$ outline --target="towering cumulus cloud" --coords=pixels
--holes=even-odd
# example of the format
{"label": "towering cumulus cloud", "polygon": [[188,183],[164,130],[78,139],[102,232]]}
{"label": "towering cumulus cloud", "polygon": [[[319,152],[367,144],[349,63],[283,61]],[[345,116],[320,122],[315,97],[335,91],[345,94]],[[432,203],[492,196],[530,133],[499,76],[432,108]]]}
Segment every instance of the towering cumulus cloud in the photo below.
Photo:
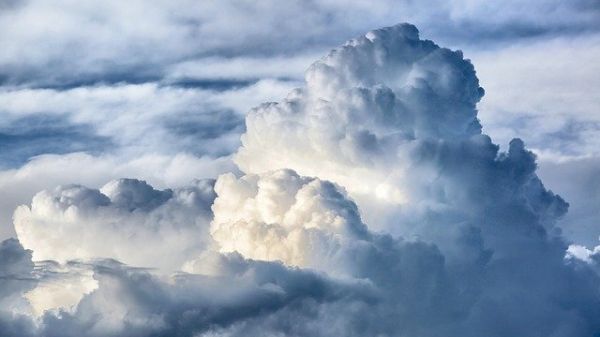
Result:
{"label": "towering cumulus cloud", "polygon": [[399,25],[370,32],[363,37],[350,41],[310,67],[306,75],[306,87],[293,91],[283,102],[265,104],[251,111],[247,119],[247,133],[242,136],[242,145],[235,159],[245,173],[259,173],[280,168],[292,169],[302,175],[315,176],[332,181],[344,187],[357,202],[364,218],[371,227],[410,237],[415,235],[442,246],[450,245],[447,241],[466,232],[487,236],[486,245],[497,250],[514,251],[505,245],[523,243],[525,249],[529,243],[514,239],[512,235],[524,232],[540,235],[551,233],[555,219],[566,211],[568,204],[545,189],[535,174],[535,159],[520,140],[512,140],[508,153],[499,153],[499,149],[482,131],[477,117],[476,104],[483,94],[471,63],[464,59],[461,52],[438,47],[432,41],[420,40],[416,28],[410,25]]}
{"label": "towering cumulus cloud", "polygon": [[476,117],[475,105],[483,95],[471,63],[463,59],[461,52],[440,48],[431,41],[420,40],[416,28],[409,25],[401,25],[371,32],[365,36],[348,42],[311,66],[306,73],[306,87],[293,91],[285,101],[276,104],[268,103],[253,110],[246,119],[248,132],[242,137],[243,144],[237,155],[237,163],[244,172],[256,173],[279,168],[292,168],[302,174],[318,176],[341,183],[354,195],[367,195],[395,204],[407,202],[409,192],[401,180],[415,173],[410,171],[410,152],[418,140],[463,140],[480,133],[481,127]]}
{"label": "towering cumulus cloud", "polygon": [[[292,91],[282,102],[264,104],[248,112],[242,143],[234,159],[242,172],[221,175],[216,181],[201,181],[184,188],[160,191],[139,180],[127,179],[113,181],[98,190],[75,185],[37,193],[30,206],[18,207],[13,218],[19,240],[5,241],[0,248],[0,265],[7,265],[6,290],[0,288],[0,300],[11,305],[0,313],[0,327],[6,336],[396,336],[417,337],[452,336],[551,336],[555,337],[596,336],[600,333],[600,283],[595,252],[567,246],[556,223],[567,211],[568,203],[545,188],[536,174],[535,157],[518,138],[511,141],[505,152],[482,132],[475,105],[484,96],[472,64],[458,51],[452,51],[420,38],[416,27],[405,24],[370,32],[334,50],[307,69],[305,86]],[[77,295],[61,302],[70,286]]]}

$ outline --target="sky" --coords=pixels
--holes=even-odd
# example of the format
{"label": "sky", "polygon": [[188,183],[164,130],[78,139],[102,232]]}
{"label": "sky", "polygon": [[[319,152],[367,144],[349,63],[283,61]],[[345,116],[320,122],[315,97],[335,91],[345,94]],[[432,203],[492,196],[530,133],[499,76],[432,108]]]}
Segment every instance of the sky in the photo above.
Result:
{"label": "sky", "polygon": [[600,2],[593,0],[502,1],[288,1],[103,1],[0,0],[0,281],[0,337],[9,336],[475,336],[597,336],[600,331],[600,119]]}

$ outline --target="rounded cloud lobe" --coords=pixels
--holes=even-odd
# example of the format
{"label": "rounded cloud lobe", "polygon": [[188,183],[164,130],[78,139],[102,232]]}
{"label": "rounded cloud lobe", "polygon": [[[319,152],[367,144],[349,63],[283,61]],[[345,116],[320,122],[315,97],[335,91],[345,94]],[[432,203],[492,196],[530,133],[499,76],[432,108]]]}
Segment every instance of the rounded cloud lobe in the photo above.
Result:
{"label": "rounded cloud lobe", "polygon": [[[484,96],[471,63],[458,51],[452,51],[420,38],[416,27],[405,24],[370,32],[334,50],[307,70],[305,87],[293,90],[284,101],[260,105],[248,114],[242,144],[235,159],[243,175],[225,174],[214,181],[199,181],[187,187],[158,191],[143,181],[127,179],[113,181],[98,190],[71,185],[37,193],[30,205],[17,208],[13,222],[23,249],[15,239],[2,243],[0,262],[36,281],[26,286],[10,287],[11,298],[52,296],[36,289],[48,289],[93,279],[97,287],[82,291],[77,305],[51,302],[44,314],[32,321],[4,318],[18,313],[1,311],[0,318],[11,336],[19,323],[27,333],[49,336],[241,336],[249,335],[288,336],[564,336],[591,336],[600,331],[600,285],[593,252],[569,248],[555,222],[568,211],[568,203],[544,187],[536,172],[535,156],[516,138],[503,153],[482,131],[475,104]],[[37,264],[34,272],[31,254],[34,260],[54,260]],[[69,277],[54,272],[70,269]]]}
{"label": "rounded cloud lobe", "polygon": [[73,185],[59,187],[52,191],[42,191],[33,198],[31,206],[21,206],[15,211],[14,218],[15,229],[22,244],[33,249],[33,259],[38,260],[56,260],[60,262],[81,259],[86,260],[94,258],[111,258],[134,266],[178,270],[189,257],[204,251],[207,240],[207,225],[211,218],[210,207],[214,198],[213,181],[207,180],[197,182],[189,187],[158,191],[143,181],[131,179],[122,179],[109,182],[99,190]]}
{"label": "rounded cloud lobe", "polygon": [[367,228],[361,221],[356,206],[331,183],[314,178],[299,177],[294,171],[283,170],[268,173],[261,176],[251,175],[236,179],[231,173],[220,177],[215,188],[218,197],[213,205],[214,219],[211,228],[211,234],[223,252],[238,252],[246,257],[254,259],[280,261],[292,266],[311,267],[331,271],[334,265],[319,266],[331,255],[337,255],[347,241],[358,241],[368,239]]}

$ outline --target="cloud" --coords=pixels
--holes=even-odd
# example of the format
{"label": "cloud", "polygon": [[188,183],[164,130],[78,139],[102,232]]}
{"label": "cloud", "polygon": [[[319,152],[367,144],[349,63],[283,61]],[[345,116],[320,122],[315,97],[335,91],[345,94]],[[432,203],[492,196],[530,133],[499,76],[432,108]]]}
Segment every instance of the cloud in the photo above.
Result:
{"label": "cloud", "polygon": [[282,261],[289,265],[305,267],[313,267],[323,270],[331,270],[336,267],[333,263],[327,263],[329,255],[335,255],[344,250],[345,241],[368,240],[366,226],[361,222],[357,207],[341,193],[331,183],[298,176],[295,172],[283,170],[258,176],[254,175],[245,176],[238,180],[232,174],[221,176],[216,183],[215,192],[219,195],[213,206],[214,216],[211,233],[223,252],[232,252],[236,251],[249,258],[267,260]]}
{"label": "cloud", "polygon": [[90,125],[82,124],[71,124],[61,116],[51,116],[35,115],[20,118],[12,121],[6,126],[0,127],[0,145],[3,149],[2,167],[17,167],[23,164],[30,158],[41,154],[52,153],[61,154],[65,153],[87,151],[91,153],[101,152],[111,145],[110,139],[93,134],[93,129]]}
{"label": "cloud", "polygon": [[[306,76],[306,87],[294,91],[282,102],[265,104],[251,111],[247,118],[247,131],[242,137],[242,145],[235,159],[243,172],[259,175],[273,168],[290,168],[302,175],[319,176],[341,185],[356,202],[364,220],[370,227],[436,244],[451,270],[469,270],[475,274],[461,273],[464,282],[472,276],[473,286],[481,292],[463,323],[477,331],[499,331],[500,327],[491,323],[491,310],[510,322],[516,335],[534,327],[540,328],[552,317],[562,317],[566,307],[551,300],[550,293],[562,293],[570,303],[592,301],[585,305],[575,305],[580,315],[545,328],[549,332],[567,331],[576,335],[583,332],[578,327],[594,330],[595,320],[582,321],[597,304],[597,292],[585,277],[587,272],[580,273],[564,265],[563,257],[567,247],[555,223],[566,213],[568,205],[564,200],[545,188],[536,174],[535,157],[518,138],[511,141],[507,152],[501,152],[481,130],[476,115],[475,105],[483,93],[470,63],[462,58],[462,54],[438,47],[429,41],[420,40],[415,27],[403,25],[371,32],[364,37],[353,40],[312,65]],[[510,297],[542,281],[542,275],[551,275],[558,280],[555,288],[540,288],[516,301],[500,299],[497,294]],[[525,303],[552,308],[538,316],[528,315],[517,308]],[[576,301],[570,294],[570,282],[580,283],[589,293]],[[516,316],[505,310],[510,307],[529,322],[519,323]],[[532,269],[536,270],[535,275],[527,276],[520,273]]]}
{"label": "cloud", "polygon": [[[313,178],[302,177],[291,171],[284,170],[236,178],[230,175],[221,176],[216,185],[217,198],[213,207],[215,215],[211,231],[222,251],[237,251],[248,257],[264,260],[280,260],[287,264],[324,271],[330,275],[367,280],[377,291],[375,303],[366,301],[352,307],[360,312],[361,328],[352,325],[338,334],[430,336],[449,332],[469,336],[479,336],[484,333],[501,336],[508,330],[516,334],[527,334],[542,330],[559,336],[583,335],[598,328],[598,322],[591,317],[599,304],[596,276],[584,267],[566,264],[564,258],[566,245],[557,238],[531,233],[542,229],[534,226],[529,215],[519,210],[519,205],[511,204],[509,208],[520,214],[503,223],[492,213],[504,211],[504,207],[490,211],[490,220],[495,227],[493,236],[486,235],[489,230],[484,223],[473,223],[468,227],[458,225],[459,235],[442,237],[447,242],[435,242],[448,253],[444,254],[435,246],[418,241],[410,242],[370,232],[357,215],[357,207],[336,185]],[[543,312],[527,313],[522,307],[544,308]],[[353,315],[337,310],[336,314],[322,313],[325,317]],[[195,262],[197,272],[205,272],[205,263]],[[541,286],[547,276],[553,278],[553,285]],[[509,322],[507,327],[498,325],[498,317]],[[549,317],[555,317],[555,324],[548,324]],[[550,197],[542,193],[535,196],[542,199]],[[512,143],[515,153],[521,144]],[[210,266],[208,272],[220,269]],[[541,208],[539,216],[547,211]]]}
{"label": "cloud", "polygon": [[540,165],[539,174],[550,186],[567,199],[570,203],[569,211],[560,223],[565,236],[572,242],[581,245],[591,247],[597,244],[600,233],[598,229],[600,214],[600,210],[597,205],[600,204],[600,158],[596,156],[585,157],[561,161],[547,160]]}
{"label": "cloud", "polygon": [[[318,307],[331,305],[338,308],[343,304],[369,297],[369,289],[367,285],[336,282],[313,272],[296,269],[289,269],[278,263],[247,261],[237,254],[229,255],[220,255],[212,262],[219,265],[222,271],[219,275],[183,274],[166,279],[155,276],[147,272],[112,263],[100,263],[94,267],[94,277],[98,280],[99,288],[84,298],[73,313],[63,312],[59,314],[48,313],[43,317],[42,334],[46,336],[140,336],[153,335],[186,336],[211,335],[245,326],[255,329],[257,323],[267,319],[294,318],[301,322],[308,322]],[[281,326],[272,330],[268,328],[264,332],[282,333],[299,329],[293,326]]]}
{"label": "cloud", "polygon": [[[239,144],[239,134],[244,131],[243,116],[247,107],[269,99],[279,92],[290,90],[290,84],[282,81],[264,80],[247,86],[217,92],[207,88],[162,86],[158,83],[131,85],[83,87],[65,90],[45,89],[20,89],[0,91],[0,103],[3,114],[0,120],[4,127],[19,132],[27,131],[21,124],[27,123],[34,129],[29,134],[31,146],[38,152],[32,154],[73,152],[86,150],[90,153],[145,154],[152,153],[171,154],[181,152],[193,153],[198,156],[209,155],[215,157],[226,155],[233,152]],[[49,148],[50,140],[68,136],[73,144],[63,143]],[[16,146],[18,140],[7,139],[5,146]],[[36,121],[44,126],[35,129]],[[58,125],[53,129],[53,120]],[[43,139],[44,131],[48,136]],[[23,157],[29,153],[20,153]],[[102,146],[101,139],[106,145]]]}
{"label": "cloud", "polygon": [[[277,255],[270,256],[269,262],[247,260],[237,253],[225,255],[212,251],[210,245],[204,245],[205,251],[185,264],[184,269],[189,273],[172,277],[125,266],[114,261],[91,261],[87,263],[97,284],[89,279],[85,264],[77,263],[41,265],[43,283],[27,295],[38,310],[63,307],[59,310],[46,311],[37,327],[40,335],[141,336],[158,333],[167,335],[188,336],[211,332],[237,335],[243,331],[270,331],[274,334],[307,334],[328,335],[334,333],[355,333],[347,327],[366,333],[392,331],[399,328],[394,322],[381,321],[378,317],[383,312],[405,312],[408,317],[416,317],[439,307],[444,296],[453,287],[446,285],[443,258],[435,247],[419,243],[404,243],[387,236],[372,237],[358,218],[356,206],[333,184],[299,176],[290,171],[281,171],[257,181],[265,189],[258,198],[268,204],[277,196],[289,200],[297,197],[298,203],[288,217],[297,216],[332,217],[334,222],[321,228],[312,228],[317,236],[327,237],[344,244],[338,253],[323,256],[319,273],[309,270],[318,266],[316,254],[307,269],[294,268],[281,264]],[[165,192],[150,191],[138,181],[108,183],[103,190],[113,203],[128,210],[157,209]],[[120,258],[133,263],[135,250],[140,248],[134,239],[127,240],[128,244],[119,242],[120,233],[109,239],[96,240],[103,235],[90,227],[92,214],[87,220],[58,229],[79,243],[76,257],[85,259],[86,240],[76,237],[77,228],[94,234],[96,242],[112,242],[112,247],[128,247],[130,253]],[[77,199],[80,203],[76,212],[91,213],[101,197],[97,192],[76,190],[57,199]],[[352,234],[352,228],[334,230],[342,219],[335,219],[335,211],[353,221],[359,233]],[[217,190],[223,194],[219,198],[245,198],[232,192],[225,175]],[[58,298],[69,286],[69,296],[83,296],[77,306],[69,309],[70,299]],[[69,249],[68,244],[60,250],[46,251],[46,257],[60,260]],[[432,287],[439,288],[439,298],[425,299]],[[144,241],[148,247],[166,254],[164,250],[148,239]],[[185,252],[186,245],[170,244],[170,248]],[[314,320],[314,312],[321,312],[328,320]],[[359,325],[350,323],[360,316],[367,318]],[[260,231],[255,238],[257,244],[266,238]],[[120,219],[120,225],[127,226],[133,221],[129,219]],[[104,212],[95,216],[96,221],[107,218]],[[406,331],[415,331],[416,325],[400,328]],[[39,241],[35,243],[41,253],[45,252]],[[215,236],[218,245],[223,245],[222,237]],[[118,192],[114,193],[114,185],[122,185]],[[302,226],[305,222],[298,220],[294,226]],[[194,257],[194,252],[186,251],[187,256]],[[313,222],[317,226],[321,221],[316,217]],[[331,318],[337,323],[328,327]],[[156,263],[145,251],[145,257]],[[339,273],[324,267],[335,267]],[[300,184],[294,192],[294,182]],[[117,196],[128,196],[124,201]]]}
{"label": "cloud", "polygon": [[[260,102],[278,100],[297,83],[259,84],[266,79],[301,79],[304,68],[316,57],[333,45],[373,27],[407,21],[418,23],[424,36],[467,51],[477,66],[483,85],[491,92],[479,107],[488,134],[501,144],[506,144],[515,135],[525,139],[534,153],[557,157],[586,154],[596,151],[597,119],[594,115],[597,81],[593,78],[597,48],[599,8],[594,0],[511,1],[495,4],[470,1],[436,2],[385,1],[375,4],[358,1],[293,2],[284,8],[272,2],[240,5],[237,1],[222,1],[218,4],[172,3],[160,1],[154,3],[109,1],[93,6],[68,1],[58,5],[42,0],[3,2],[0,17],[0,42],[6,50],[0,58],[1,105],[2,119],[16,112],[15,118],[0,120],[0,128],[7,134],[0,166],[17,168],[33,155],[85,151],[95,155],[129,149],[127,156],[159,152],[163,155],[183,151],[197,155],[223,156],[237,148],[243,127],[242,117],[247,108]],[[20,123],[39,120],[54,121],[52,130],[30,130],[49,132],[46,137],[32,136]],[[386,186],[380,187],[380,194],[400,200],[405,197]],[[231,92],[254,83],[264,90],[247,90],[238,96]],[[225,91],[224,104],[213,100],[213,90]],[[36,111],[34,116],[19,116],[33,107]],[[0,213],[9,214],[17,203],[13,203]],[[141,19],[125,13],[144,13]],[[9,218],[2,218],[3,226],[9,225]],[[540,131],[533,134],[527,131],[534,127]],[[64,142],[66,136],[78,142]],[[554,118],[543,118],[552,112]]]}
{"label": "cloud", "polygon": [[22,206],[16,209],[14,216],[15,229],[20,240],[24,246],[34,248],[33,255],[34,260],[56,260],[62,262],[79,259],[88,260],[94,258],[112,258],[134,266],[159,268],[165,270],[177,270],[188,258],[203,251],[207,242],[208,223],[210,219],[210,206],[214,198],[211,181],[199,181],[190,187],[171,190],[156,190],[142,181],[130,179],[122,179],[105,184],[100,190],[91,189],[75,185],[57,187],[54,191],[42,191],[33,198],[31,206]]}
{"label": "cloud", "polygon": [[[593,266],[564,254],[594,255],[584,250],[573,253],[556,224],[569,208],[564,199],[545,188],[536,173],[536,157],[519,138],[511,140],[504,152],[482,130],[475,106],[484,94],[472,65],[463,55],[420,38],[416,27],[404,24],[372,31],[334,50],[308,68],[305,86],[293,90],[283,102],[262,104],[246,116],[246,130],[235,158],[240,171],[220,176],[215,183],[202,182],[161,190],[139,180],[115,180],[98,189],[69,184],[38,193],[29,206],[21,206],[14,215],[19,239],[35,258],[61,261],[38,263],[42,280],[57,276],[27,294],[41,308],[64,307],[47,311],[38,319],[7,320],[41,336],[233,336],[256,335],[285,336],[520,336],[589,336],[600,331],[600,279]],[[62,285],[76,284],[78,304],[56,302]],[[31,271],[30,255],[11,240],[10,251],[19,251]],[[150,176],[156,166],[142,163],[135,167]],[[80,286],[87,276],[97,282],[94,289]],[[170,166],[175,171],[189,169],[175,164]]]}
{"label": "cloud", "polygon": [[35,89],[0,90],[0,132],[6,132],[6,138],[0,137],[4,152],[0,159],[0,190],[5,196],[0,202],[0,239],[14,235],[11,224],[11,216],[16,206],[28,202],[37,191],[72,183],[98,188],[109,180],[124,177],[137,177],[161,188],[182,186],[197,178],[214,178],[224,172],[235,170],[229,156],[239,146],[239,136],[244,130],[243,116],[248,107],[278,97],[291,88],[294,82],[269,80],[262,80],[245,87],[218,91],[201,88],[188,88],[164,86],[158,83],[134,85],[100,86],[65,90]]}
{"label": "cloud", "polygon": [[[498,141],[505,142],[516,136],[526,139],[530,147],[545,157],[556,156],[577,156],[597,154],[596,134],[600,117],[597,107],[600,103],[599,98],[594,93],[600,90],[600,81],[593,75],[600,70],[595,60],[600,53],[600,38],[595,35],[585,35],[575,38],[552,38],[540,41],[530,41],[518,43],[502,48],[492,48],[488,50],[477,50],[471,47],[468,54],[476,65],[481,83],[489,92],[479,106],[480,117],[485,124],[485,130]],[[535,127],[536,133],[530,132]]]}
{"label": "cloud", "polygon": [[[211,231],[216,244],[184,264],[185,274],[170,276],[133,268],[111,261],[96,261],[89,264],[98,287],[83,297],[75,309],[46,312],[39,327],[41,335],[142,336],[158,334],[177,336],[215,335],[238,336],[250,333],[273,335],[394,335],[431,336],[449,332],[467,336],[518,334],[541,332],[558,336],[583,336],[599,327],[595,314],[600,304],[596,275],[583,264],[566,263],[563,258],[565,247],[553,239],[524,232],[505,234],[513,240],[524,240],[533,248],[517,250],[511,257],[504,251],[487,249],[478,229],[465,230],[455,244],[464,250],[460,257],[445,255],[434,245],[418,241],[412,242],[369,231],[358,216],[356,205],[334,184],[314,178],[301,177],[292,171],[284,170],[238,178],[228,175],[221,176],[216,186],[215,218]],[[302,259],[289,259],[290,251],[302,254]],[[144,198],[144,205],[151,206],[156,198]],[[292,238],[304,236],[309,239],[299,244]],[[253,240],[246,240],[238,233],[251,233]],[[308,216],[316,221],[293,221]],[[240,252],[218,253],[214,249]],[[264,254],[266,248],[272,249],[269,254]],[[553,283],[544,282],[550,276]]]}
{"label": "cloud", "polygon": [[[208,58],[218,58],[225,62],[231,60],[234,66],[248,57],[277,57],[303,52],[321,51],[375,25],[390,25],[399,21],[412,21],[426,28],[427,35],[446,42],[467,44],[471,41],[508,41],[530,37],[564,35],[570,36],[586,32],[598,32],[598,4],[593,0],[563,1],[510,1],[499,4],[490,4],[465,0],[453,2],[436,1],[426,4],[408,1],[383,1],[376,4],[360,1],[333,1],[315,2],[293,1],[283,7],[272,1],[255,4],[242,4],[237,0],[198,4],[192,1],[185,1],[174,4],[168,1],[158,1],[150,5],[141,1],[131,1],[125,4],[118,1],[107,1],[100,5],[92,5],[69,1],[58,6],[46,0],[7,2],[0,18],[0,40],[5,49],[0,60],[0,76],[5,84],[22,84],[51,87],[79,86],[97,83],[138,83],[158,80],[168,75],[172,67]],[[253,68],[247,68],[245,73],[254,73]],[[281,71],[285,72],[286,65],[282,63]],[[144,13],[138,17],[132,13]],[[257,15],[264,19],[256,20]]]}
{"label": "cloud", "polygon": [[[475,105],[483,95],[472,65],[460,53],[441,48],[427,40],[420,40],[415,27],[406,24],[370,32],[365,36],[351,41],[311,66],[307,72],[305,88],[295,90],[282,102],[265,104],[251,111],[246,119],[247,130],[234,160],[245,173],[259,173],[278,168],[290,168],[302,175],[315,176],[332,181],[344,187],[356,202],[366,223],[375,228],[410,237],[415,236],[445,247],[448,239],[458,235],[457,228],[472,226],[480,227],[489,248],[511,251],[504,245],[513,239],[502,242],[509,232],[527,230],[554,235],[556,221],[565,213],[568,206],[560,197],[545,189],[535,172],[535,156],[525,148],[521,140],[511,140],[508,152],[504,153],[481,130]],[[521,212],[512,219],[506,219],[506,214],[514,214],[517,209]]]}
{"label": "cloud", "polygon": [[30,315],[37,326],[37,320],[47,312],[51,312],[56,313],[61,311],[68,312],[74,311],[84,295],[91,293],[98,288],[98,283],[94,276],[93,270],[89,264],[73,261],[62,264],[52,260],[35,261],[35,268],[32,274],[35,278],[37,282],[36,286],[25,293],[23,296],[29,303],[31,307]]}
{"label": "cloud", "polygon": [[168,154],[145,154],[131,158],[122,156],[110,155],[95,156],[83,153],[73,153],[62,155],[45,155],[34,158],[21,168],[8,170],[0,172],[0,190],[5,191],[7,197],[0,199],[0,216],[3,224],[0,228],[0,235],[6,237],[15,236],[11,218],[17,206],[30,202],[32,197],[41,190],[52,190],[58,185],[78,184],[98,188],[104,185],[108,180],[131,176],[147,181],[158,188],[174,188],[186,186],[193,180],[215,177],[224,172],[236,170],[229,157],[214,158],[208,157],[198,157],[184,153]]}
{"label": "cloud", "polygon": [[468,54],[477,66],[478,76],[487,91],[486,97],[479,105],[479,116],[487,132],[501,145],[516,136],[527,140],[528,147],[538,156],[539,174],[545,185],[564,197],[570,204],[569,211],[559,224],[566,238],[570,241],[591,247],[597,244],[598,231],[598,185],[593,175],[599,168],[598,135],[600,117],[598,107],[600,103],[596,94],[600,89],[600,82],[594,74],[600,71],[595,60],[600,53],[598,36],[586,34],[578,37],[568,38],[551,38],[540,41],[528,41],[501,48],[493,48],[489,50],[477,50],[471,47]]}
{"label": "cloud", "polygon": [[37,282],[32,276],[34,265],[31,259],[31,250],[25,250],[17,239],[8,239],[0,243],[0,302],[3,311],[26,312],[27,306],[26,302],[21,301],[21,295],[35,286]]}
{"label": "cloud", "polygon": [[24,293],[36,287],[37,281],[32,274],[34,268],[34,264],[31,260],[31,251],[23,249],[17,239],[10,239],[0,242],[0,330],[3,336],[35,336],[35,327],[30,318],[31,306],[23,297]]}
{"label": "cloud", "polygon": [[[342,185],[362,207],[360,199],[384,201],[392,205],[406,204],[411,197],[410,186],[416,177],[407,171],[420,164],[415,158],[422,157],[424,162],[435,149],[437,139],[477,144],[494,159],[493,146],[489,140],[479,134],[481,127],[477,119],[475,105],[483,95],[472,65],[462,57],[462,53],[442,48],[427,40],[420,40],[416,28],[408,25],[399,25],[392,28],[370,32],[366,36],[350,41],[310,67],[306,74],[306,87],[292,92],[283,102],[275,104],[267,103],[251,111],[246,119],[246,132],[242,137],[242,144],[234,160],[245,173],[259,173],[278,168],[291,168],[303,175],[322,177]],[[370,215],[366,213],[367,222],[378,223]],[[425,179],[434,179],[435,172],[431,172]]]}

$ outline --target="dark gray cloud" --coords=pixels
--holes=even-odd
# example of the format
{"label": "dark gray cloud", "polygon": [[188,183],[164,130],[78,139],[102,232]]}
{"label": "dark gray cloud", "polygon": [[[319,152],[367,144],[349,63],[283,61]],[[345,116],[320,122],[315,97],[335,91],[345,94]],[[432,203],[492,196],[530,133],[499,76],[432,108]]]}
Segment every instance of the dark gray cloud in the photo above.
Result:
{"label": "dark gray cloud", "polygon": [[5,168],[19,167],[30,158],[37,155],[49,153],[60,154],[83,151],[95,154],[102,152],[113,145],[110,138],[95,134],[94,127],[88,124],[78,124],[70,122],[66,116],[41,114],[14,119],[0,124],[0,147],[2,151],[0,158],[0,167]]}
{"label": "dark gray cloud", "polygon": [[0,144],[3,148],[0,164],[6,168],[18,167],[34,156],[44,154],[64,154],[76,152],[85,152],[93,155],[112,154],[130,151],[139,154],[154,152],[171,154],[181,152],[194,153],[200,157],[208,155],[215,157],[226,156],[233,152],[238,145],[237,139],[244,129],[243,113],[218,96],[235,96],[241,90],[249,90],[261,84],[255,83],[250,87],[235,88],[235,84],[225,83],[222,88],[215,88],[209,83],[207,88],[171,85],[165,86],[156,83],[151,84],[90,87],[64,90],[32,89],[11,90],[1,93],[4,105],[3,114],[0,118]]}
{"label": "dark gray cloud", "polygon": [[32,274],[34,265],[31,259],[31,251],[23,248],[17,239],[7,239],[0,243],[0,300],[4,301],[14,293],[21,293],[32,288],[36,282],[33,278]]}
{"label": "dark gray cloud", "polygon": [[598,206],[600,202],[600,158],[593,156],[560,162],[547,161],[540,166],[540,176],[546,181],[550,181],[554,190],[564,196],[570,203],[569,211],[561,222],[561,226],[567,236],[573,243],[591,247],[598,245],[599,240],[600,210]]}
{"label": "dark gray cloud", "polygon": [[0,336],[36,336],[36,330],[32,320],[27,314],[29,304],[21,296],[26,292],[36,287],[37,281],[33,274],[34,265],[31,259],[31,251],[23,249],[17,239],[10,239],[0,242]]}
{"label": "dark gray cloud", "polygon": [[[366,288],[361,295],[361,286],[344,285],[308,271],[288,269],[277,263],[246,261],[238,255],[220,257],[229,274],[224,277],[216,277],[183,274],[175,277],[172,283],[168,284],[149,274],[120,266],[94,266],[95,277],[99,282],[99,289],[82,299],[75,313],[71,314],[64,312],[58,316],[50,314],[44,316],[43,332],[45,336],[174,336],[192,336],[227,328],[237,323],[276,315],[286,307],[301,319],[313,306],[356,298],[367,297]],[[110,306],[101,305],[106,299],[112,302]],[[116,310],[116,316],[109,315]]]}

